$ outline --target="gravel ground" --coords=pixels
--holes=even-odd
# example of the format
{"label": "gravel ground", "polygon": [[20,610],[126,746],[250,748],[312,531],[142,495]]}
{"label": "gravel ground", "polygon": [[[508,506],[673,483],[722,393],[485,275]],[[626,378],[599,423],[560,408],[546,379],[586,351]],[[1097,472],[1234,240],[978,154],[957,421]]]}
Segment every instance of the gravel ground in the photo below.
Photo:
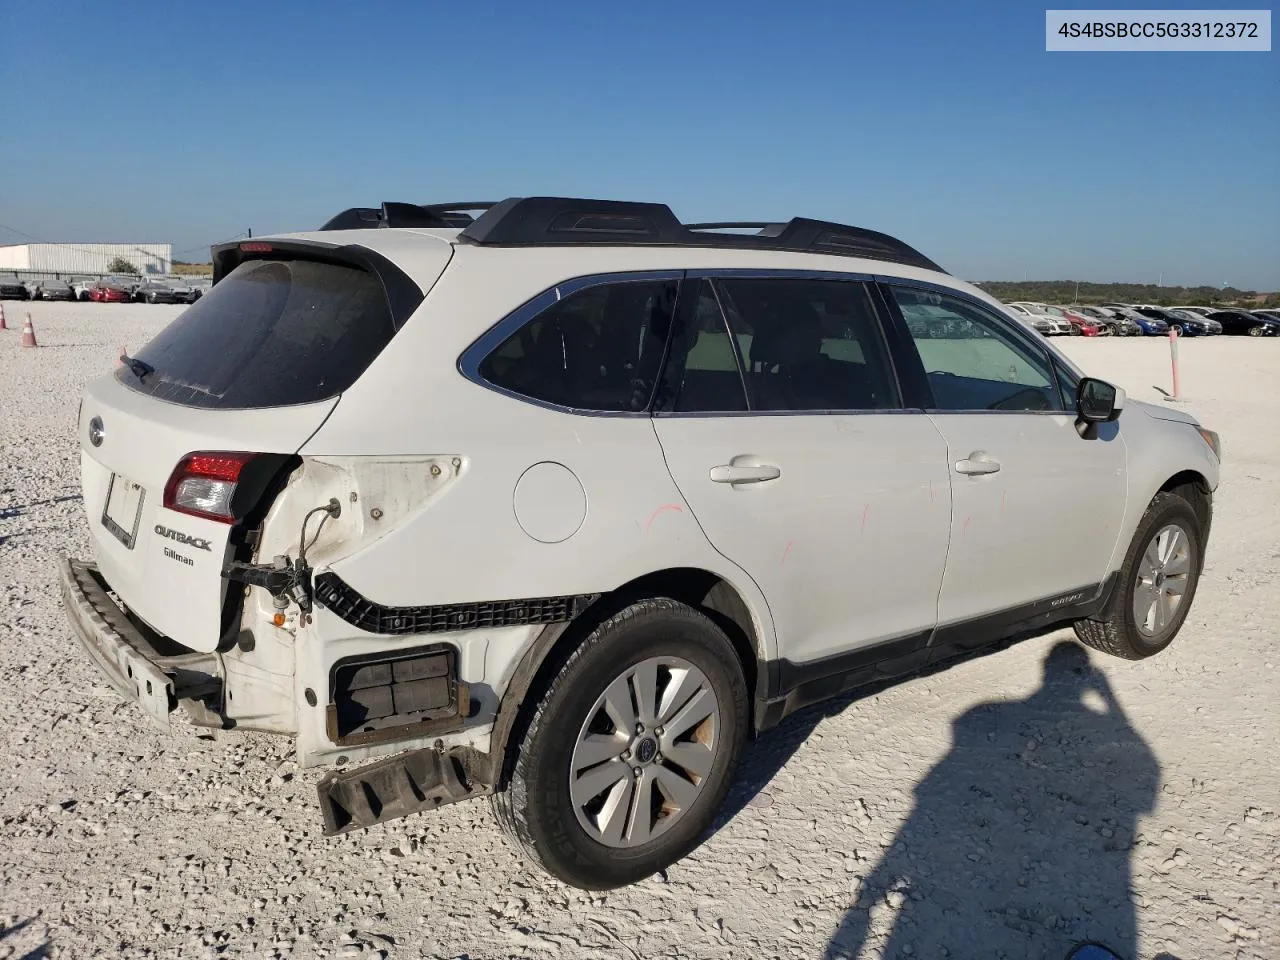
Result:
{"label": "gravel ground", "polygon": [[[1226,457],[1205,577],[1183,634],[1166,654],[1138,665],[1085,653],[1063,632],[871,695],[800,714],[754,746],[718,832],[667,874],[607,895],[588,895],[529,872],[500,835],[483,802],[458,805],[342,838],[323,838],[313,788],[320,773],[295,769],[287,740],[254,734],[209,734],[178,722],[170,738],[156,734],[98,678],[63,622],[53,564],[59,554],[89,551],[73,425],[82,382],[158,331],[180,307],[4,303],[11,331],[0,334],[0,576],[7,611],[0,629],[0,960],[7,957],[179,956],[522,957],[1060,957],[1074,938],[1108,939],[1138,958],[1280,957],[1280,784],[1276,764],[1280,547],[1280,432],[1274,413],[1280,343],[1239,337],[1181,343],[1186,408],[1222,433]],[[1151,400],[1169,386],[1168,349],[1160,340],[1071,340],[1065,348],[1089,370]],[[30,310],[42,349],[20,350],[18,327]]]}

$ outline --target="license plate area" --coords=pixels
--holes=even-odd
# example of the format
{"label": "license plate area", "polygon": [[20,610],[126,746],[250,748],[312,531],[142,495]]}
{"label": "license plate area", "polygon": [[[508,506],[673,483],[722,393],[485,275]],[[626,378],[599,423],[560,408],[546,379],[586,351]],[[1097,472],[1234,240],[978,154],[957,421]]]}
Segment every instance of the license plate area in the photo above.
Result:
{"label": "license plate area", "polygon": [[127,549],[134,549],[145,493],[141,485],[119,474],[113,473],[110,479],[101,522]]}

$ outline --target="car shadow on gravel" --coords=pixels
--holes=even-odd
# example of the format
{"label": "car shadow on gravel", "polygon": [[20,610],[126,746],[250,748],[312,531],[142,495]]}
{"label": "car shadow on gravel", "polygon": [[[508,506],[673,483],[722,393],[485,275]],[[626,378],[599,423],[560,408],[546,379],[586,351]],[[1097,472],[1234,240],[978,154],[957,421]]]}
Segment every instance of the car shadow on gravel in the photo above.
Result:
{"label": "car shadow on gravel", "polygon": [[[971,708],[954,721],[952,749],[915,788],[915,808],[874,869],[865,876],[826,949],[826,960],[866,956],[1063,958],[1074,943],[1090,940],[1106,943],[1126,960],[1136,960],[1137,935],[1130,862],[1137,818],[1153,808],[1161,769],[1152,751],[1128,721],[1107,681],[1080,645],[1063,640],[1046,654],[1042,686],[1024,700],[987,702]],[[821,716],[783,734],[797,747]],[[750,774],[754,779],[782,765],[771,758]]]}
{"label": "car shadow on gravel", "polygon": [[36,918],[28,918],[6,926],[0,920],[0,957],[4,957],[8,960],[44,960],[48,956],[50,944],[46,941],[20,954],[15,951],[20,948],[4,942],[20,935],[24,929],[34,923]]}

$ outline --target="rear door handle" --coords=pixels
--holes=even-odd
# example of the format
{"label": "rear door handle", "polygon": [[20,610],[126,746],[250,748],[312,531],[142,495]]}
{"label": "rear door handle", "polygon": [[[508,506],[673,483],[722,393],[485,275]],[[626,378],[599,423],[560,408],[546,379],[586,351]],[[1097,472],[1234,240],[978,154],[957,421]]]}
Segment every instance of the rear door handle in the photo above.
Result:
{"label": "rear door handle", "polygon": [[758,465],[720,465],[712,467],[710,471],[710,479],[714,482],[735,484],[763,482],[776,479],[780,476],[781,472],[779,467],[767,464]]}
{"label": "rear door handle", "polygon": [[970,454],[969,458],[960,460],[955,463],[955,469],[958,473],[971,476],[997,473],[1001,468],[1001,463],[982,451],[976,451]]}

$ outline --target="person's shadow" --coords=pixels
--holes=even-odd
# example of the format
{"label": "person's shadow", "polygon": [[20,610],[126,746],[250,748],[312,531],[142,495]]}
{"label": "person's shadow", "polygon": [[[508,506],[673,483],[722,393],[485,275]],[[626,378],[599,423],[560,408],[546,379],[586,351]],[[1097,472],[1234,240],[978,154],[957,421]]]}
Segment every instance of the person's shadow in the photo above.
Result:
{"label": "person's shadow", "polygon": [[1151,750],[1128,722],[1104,675],[1093,667],[1084,648],[1066,640],[1054,646],[1045,659],[1043,686],[1023,701],[981,703],[955,720],[953,748],[917,786],[915,809],[873,871],[865,877],[827,947],[826,960],[863,957],[1061,959],[1074,944],[1087,940],[1105,943],[1126,960],[1135,960],[1137,939],[1129,856],[1137,818],[1154,807],[1160,768]]}

